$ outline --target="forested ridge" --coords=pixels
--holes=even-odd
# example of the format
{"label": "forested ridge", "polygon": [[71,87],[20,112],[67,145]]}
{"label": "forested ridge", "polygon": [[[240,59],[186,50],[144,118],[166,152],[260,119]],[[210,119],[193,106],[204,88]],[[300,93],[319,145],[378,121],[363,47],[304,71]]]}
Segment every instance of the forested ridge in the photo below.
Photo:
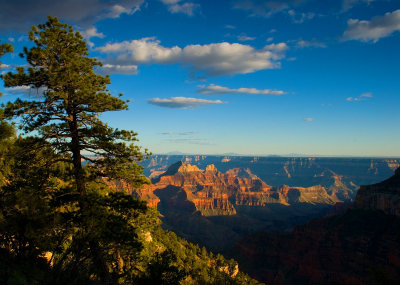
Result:
{"label": "forested ridge", "polygon": [[[111,94],[107,88],[111,78],[94,73],[101,63],[89,55],[87,46],[81,35],[70,26],[59,22],[57,18],[49,17],[47,22],[33,27],[28,37],[34,44],[19,55],[27,60],[27,67],[17,67],[15,72],[2,75],[6,88],[21,86],[39,90],[38,94],[1,105],[0,115],[0,283],[5,284],[259,284],[238,270],[236,262],[211,253],[178,237],[173,233],[161,229],[159,213],[131,195],[111,189],[105,181],[112,179],[123,181],[137,187],[150,182],[142,173],[143,169],[138,163],[150,153],[135,144],[137,140],[135,132],[111,128],[98,117],[104,112],[128,110],[127,102]],[[0,44],[0,56],[12,51],[12,45]]]}

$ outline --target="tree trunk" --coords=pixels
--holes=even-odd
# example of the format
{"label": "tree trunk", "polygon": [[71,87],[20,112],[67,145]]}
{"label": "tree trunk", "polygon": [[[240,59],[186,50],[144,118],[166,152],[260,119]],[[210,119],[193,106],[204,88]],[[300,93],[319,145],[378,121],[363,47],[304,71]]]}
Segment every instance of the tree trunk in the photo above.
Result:
{"label": "tree trunk", "polygon": [[72,114],[73,120],[69,123],[71,135],[71,148],[73,163],[73,172],[77,188],[77,190],[81,195],[85,193],[85,180],[81,159],[81,153],[79,136],[77,118],[76,112]]}

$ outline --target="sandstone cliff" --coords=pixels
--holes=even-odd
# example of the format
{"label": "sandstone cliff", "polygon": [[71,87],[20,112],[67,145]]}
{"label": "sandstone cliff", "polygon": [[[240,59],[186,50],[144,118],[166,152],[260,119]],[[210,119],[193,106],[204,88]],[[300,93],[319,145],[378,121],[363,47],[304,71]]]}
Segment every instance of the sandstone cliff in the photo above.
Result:
{"label": "sandstone cliff", "polygon": [[[207,166],[205,170],[201,170],[197,166],[188,164],[181,161],[172,165],[162,174],[158,177],[154,179],[152,185],[145,186],[141,189],[134,190],[136,196],[146,200],[150,198],[149,202],[153,205],[157,201],[151,193],[155,193],[158,198],[162,190],[168,188],[170,192],[173,186],[178,191],[184,191],[185,200],[194,204],[195,209],[205,216],[232,215],[236,214],[235,206],[258,206],[262,207],[272,203],[281,204],[286,206],[298,203],[319,204],[334,204],[341,201],[336,197],[329,195],[324,187],[320,186],[304,187],[290,187],[286,185],[278,187],[273,187],[268,185],[249,170],[237,168],[229,170],[225,173],[219,172],[213,164]],[[163,196],[170,201],[175,196],[167,197]]]}
{"label": "sandstone cliff", "polygon": [[201,169],[205,169],[207,165],[214,164],[219,171],[224,173],[230,170],[243,172],[247,170],[272,186],[288,185],[299,187],[309,187],[315,185],[320,185],[324,187],[328,193],[345,202],[354,202],[359,185],[364,185],[373,184],[383,180],[390,176],[396,168],[400,166],[400,159],[374,158],[343,158],[289,157],[256,157],[234,156],[206,156],[184,155],[154,155],[148,160],[142,161],[145,168],[145,175],[152,179],[158,176],[167,170],[168,166],[180,160],[196,166]]}

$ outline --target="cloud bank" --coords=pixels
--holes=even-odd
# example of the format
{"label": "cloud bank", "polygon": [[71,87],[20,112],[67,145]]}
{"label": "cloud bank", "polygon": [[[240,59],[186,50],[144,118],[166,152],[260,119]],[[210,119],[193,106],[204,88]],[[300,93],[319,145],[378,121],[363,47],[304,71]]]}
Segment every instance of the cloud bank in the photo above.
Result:
{"label": "cloud bank", "polygon": [[192,109],[206,105],[221,104],[227,103],[220,100],[209,100],[201,99],[186,97],[173,97],[169,98],[161,99],[163,98],[157,98],[149,99],[147,102],[150,104],[158,106],[163,107],[178,109],[188,109],[188,108]]}
{"label": "cloud bank", "polygon": [[215,94],[225,94],[230,93],[247,94],[268,95],[277,95],[277,96],[281,95],[286,94],[284,91],[278,90],[265,89],[247,88],[241,88],[233,89],[213,84],[211,84],[207,86],[203,85],[198,86],[199,88],[196,93],[208,95]]}
{"label": "cloud bank", "polygon": [[348,20],[348,26],[343,36],[343,40],[358,40],[366,42],[368,41],[372,41],[375,43],[380,39],[388,36],[397,31],[400,31],[400,9],[392,12],[388,12],[383,16],[378,16],[373,18],[369,21],[364,20],[352,19]]}
{"label": "cloud bank", "polygon": [[125,41],[117,43],[109,43],[102,47],[97,48],[98,51],[105,53],[109,55],[107,62],[109,64],[129,65],[152,64],[174,64],[179,63],[190,68],[195,71],[201,71],[210,76],[215,76],[241,74],[251,73],[259,70],[279,68],[280,64],[279,60],[285,57],[285,52],[289,47],[284,43],[266,45],[263,49],[256,49],[248,45],[237,43],[230,43],[226,42],[201,45],[189,45],[183,48],[177,46],[171,47],[165,47],[160,44],[160,41],[153,38],[143,38],[138,40]]}
{"label": "cloud bank", "polygon": [[45,21],[48,15],[57,15],[62,21],[69,21],[82,26],[89,26],[100,20],[108,18],[117,18],[122,14],[133,14],[139,9],[144,2],[144,0],[81,0],[65,0],[61,1],[47,0],[15,0],[13,1],[1,1],[0,20],[2,24],[0,26],[0,31],[6,31],[15,30],[25,32],[30,29],[31,25],[40,23]]}

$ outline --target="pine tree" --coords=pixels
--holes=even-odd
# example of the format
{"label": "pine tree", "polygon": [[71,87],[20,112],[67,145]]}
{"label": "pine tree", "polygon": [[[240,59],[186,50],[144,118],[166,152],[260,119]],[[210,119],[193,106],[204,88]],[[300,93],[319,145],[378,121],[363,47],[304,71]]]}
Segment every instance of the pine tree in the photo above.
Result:
{"label": "pine tree", "polygon": [[[28,133],[38,131],[40,136],[52,144],[58,154],[63,155],[65,160],[73,164],[74,175],[77,191],[81,194],[85,193],[86,183],[89,178],[83,169],[82,159],[90,162],[90,171],[96,177],[101,176],[125,180],[136,186],[146,183],[146,179],[142,174],[142,167],[135,163],[143,158],[143,154],[138,146],[132,144],[136,139],[137,134],[132,131],[113,129],[99,119],[99,115],[108,111],[118,111],[127,109],[127,102],[120,99],[111,95],[107,88],[110,81],[109,76],[102,76],[94,72],[95,67],[102,65],[97,60],[88,56],[88,49],[86,43],[78,32],[74,32],[71,26],[60,23],[56,17],[49,17],[47,23],[32,27],[29,38],[36,45],[30,49],[25,48],[21,56],[26,57],[29,66],[27,70],[22,67],[17,68],[17,73],[9,73],[3,76],[6,87],[22,86],[45,89],[40,100],[17,101],[7,106],[6,111],[9,116],[21,116],[23,120],[23,130]],[[89,154],[98,156],[92,158]]]}
{"label": "pine tree", "polygon": [[116,179],[128,182],[132,186],[137,187],[149,181],[142,175],[143,168],[137,163],[148,153],[134,144],[137,134],[132,131],[113,129],[98,118],[103,112],[127,110],[127,102],[118,97],[112,96],[107,88],[110,81],[109,76],[101,76],[93,71],[102,64],[95,59],[89,57],[86,43],[78,32],[74,32],[72,27],[59,22],[56,17],[49,17],[47,23],[32,27],[29,38],[35,44],[31,49],[25,48],[21,56],[27,58],[28,68],[18,67],[16,73],[10,72],[3,76],[6,87],[23,86],[45,90],[36,98],[25,100],[19,99],[6,105],[4,113],[7,118],[18,118],[21,131],[26,135],[36,136],[34,149],[39,152],[50,146],[54,153],[53,163],[64,163],[66,172],[60,181],[60,186],[48,198],[55,223],[50,240],[55,242],[47,246],[46,250],[52,252],[51,262],[53,275],[49,277],[48,283],[64,283],[66,276],[71,279],[72,283],[89,278],[108,284],[118,283],[134,266],[136,253],[141,247],[137,237],[137,226],[134,219],[146,212],[145,203],[123,193],[117,192],[107,187],[103,179]]}

